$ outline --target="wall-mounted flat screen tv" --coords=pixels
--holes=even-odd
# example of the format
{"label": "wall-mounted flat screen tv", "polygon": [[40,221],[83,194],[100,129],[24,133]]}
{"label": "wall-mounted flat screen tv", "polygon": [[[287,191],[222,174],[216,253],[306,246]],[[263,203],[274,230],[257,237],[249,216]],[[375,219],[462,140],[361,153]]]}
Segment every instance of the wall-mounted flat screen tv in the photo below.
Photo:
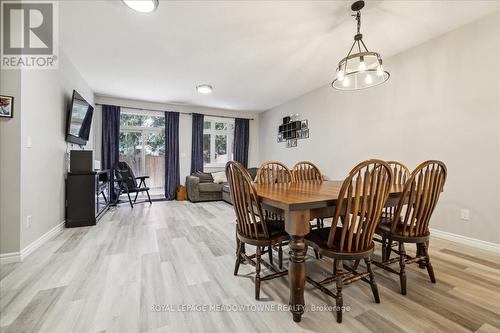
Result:
{"label": "wall-mounted flat screen tv", "polygon": [[67,126],[66,141],[84,146],[88,141],[91,128],[92,120],[94,109],[75,89],[73,92],[72,101],[70,105],[68,116]]}

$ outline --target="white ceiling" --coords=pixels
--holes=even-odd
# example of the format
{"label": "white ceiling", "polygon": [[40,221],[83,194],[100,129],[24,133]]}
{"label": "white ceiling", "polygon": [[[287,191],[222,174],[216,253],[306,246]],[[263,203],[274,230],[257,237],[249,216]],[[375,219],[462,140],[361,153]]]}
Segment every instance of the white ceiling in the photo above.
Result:
{"label": "white ceiling", "polygon": [[[180,103],[239,110],[266,110],[328,83],[332,81],[337,61],[347,53],[355,31],[355,21],[351,17],[350,2],[338,1],[173,1],[161,0],[158,10],[152,14],[142,14],[131,11],[119,1],[72,1],[61,2],[60,40],[62,48],[96,93],[104,95],[159,102]],[[383,59],[500,9],[500,1],[447,1],[368,1],[362,13],[362,30],[367,48],[380,52]],[[214,91],[210,96],[196,93],[195,86],[204,83],[214,85]]]}

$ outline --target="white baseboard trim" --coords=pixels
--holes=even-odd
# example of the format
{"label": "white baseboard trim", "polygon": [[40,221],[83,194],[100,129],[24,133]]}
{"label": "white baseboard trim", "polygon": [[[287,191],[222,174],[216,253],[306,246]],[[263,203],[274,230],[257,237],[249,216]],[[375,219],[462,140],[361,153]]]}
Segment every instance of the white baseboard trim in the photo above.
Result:
{"label": "white baseboard trim", "polygon": [[462,244],[497,253],[500,253],[500,244],[485,241],[456,234],[451,233],[435,229],[430,228],[430,232],[432,237],[443,239]]}
{"label": "white baseboard trim", "polygon": [[0,254],[0,264],[5,264],[23,261],[28,255],[32,253],[52,237],[59,232],[64,229],[65,222],[63,221],[54,227],[34,241],[27,246],[19,252],[15,252]]}
{"label": "white baseboard trim", "polygon": [[11,263],[20,262],[21,260],[21,253],[19,252],[13,252],[9,253],[4,253],[0,254],[0,264],[7,264]]}
{"label": "white baseboard trim", "polygon": [[43,244],[56,234],[62,230],[64,229],[65,223],[64,221],[63,221],[51,229],[36,240],[34,241],[23,249],[21,251],[21,261],[37,249]]}

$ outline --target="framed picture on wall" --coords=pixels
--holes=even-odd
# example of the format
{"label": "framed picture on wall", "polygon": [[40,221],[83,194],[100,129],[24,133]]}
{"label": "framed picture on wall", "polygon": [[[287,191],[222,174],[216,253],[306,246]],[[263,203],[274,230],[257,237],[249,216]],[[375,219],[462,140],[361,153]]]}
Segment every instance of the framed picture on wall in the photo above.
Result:
{"label": "framed picture on wall", "polygon": [[306,139],[304,138],[309,138],[309,129],[305,128],[307,129],[302,129],[301,132],[301,138]]}
{"label": "framed picture on wall", "polygon": [[9,118],[13,118],[14,102],[14,97],[10,96],[8,96],[0,95],[0,117]]}
{"label": "framed picture on wall", "polygon": [[297,139],[289,139],[288,141],[287,139],[287,143],[286,147],[288,148],[297,147]]}
{"label": "framed picture on wall", "polygon": [[301,123],[301,128],[303,129],[307,129],[308,127],[308,120],[302,120]]}

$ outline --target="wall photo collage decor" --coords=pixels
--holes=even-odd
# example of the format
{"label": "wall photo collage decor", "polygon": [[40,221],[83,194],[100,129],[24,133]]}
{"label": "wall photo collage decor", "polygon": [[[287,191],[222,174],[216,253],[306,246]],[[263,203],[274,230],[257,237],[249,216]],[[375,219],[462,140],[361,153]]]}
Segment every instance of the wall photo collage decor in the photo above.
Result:
{"label": "wall photo collage decor", "polygon": [[299,114],[288,116],[283,118],[283,123],[279,127],[277,141],[279,142],[277,143],[286,142],[286,147],[288,148],[297,147],[297,140],[305,139],[309,138],[309,133],[308,120],[299,120]]}

